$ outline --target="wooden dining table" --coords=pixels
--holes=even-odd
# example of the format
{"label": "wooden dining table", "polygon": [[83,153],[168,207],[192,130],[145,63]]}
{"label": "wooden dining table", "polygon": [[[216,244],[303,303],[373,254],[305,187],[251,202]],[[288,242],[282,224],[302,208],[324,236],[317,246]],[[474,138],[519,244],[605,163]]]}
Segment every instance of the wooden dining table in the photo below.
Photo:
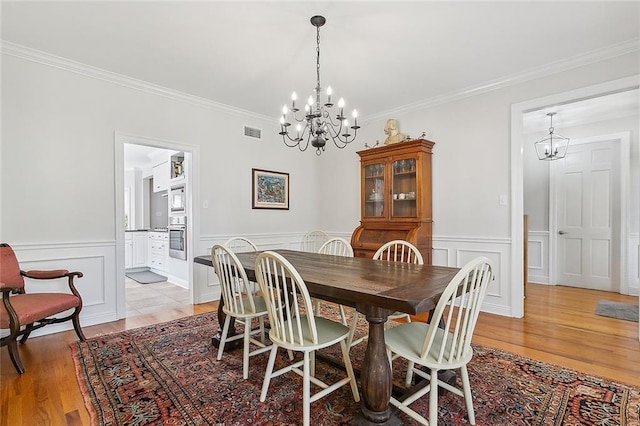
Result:
{"label": "wooden dining table", "polygon": [[[289,250],[273,250],[284,256],[297,270],[305,282],[311,296],[354,308],[365,316],[369,327],[367,345],[361,370],[361,413],[352,424],[361,425],[389,425],[400,424],[390,405],[392,389],[392,374],[387,355],[384,334],[384,325],[389,315],[396,311],[416,315],[432,310],[447,285],[458,271],[458,268],[390,262],[357,257],[344,257]],[[251,281],[255,279],[255,260],[260,252],[248,252],[236,254]],[[211,266],[211,256],[197,256],[194,262]]]}

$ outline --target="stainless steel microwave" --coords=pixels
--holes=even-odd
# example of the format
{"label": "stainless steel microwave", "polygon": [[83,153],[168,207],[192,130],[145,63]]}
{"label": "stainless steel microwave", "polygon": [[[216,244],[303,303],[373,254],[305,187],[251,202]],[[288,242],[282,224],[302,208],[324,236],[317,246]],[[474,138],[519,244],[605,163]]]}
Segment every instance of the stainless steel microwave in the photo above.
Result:
{"label": "stainless steel microwave", "polygon": [[180,185],[182,186],[172,187],[169,192],[169,196],[170,210],[172,214],[186,214],[186,194],[185,185]]}

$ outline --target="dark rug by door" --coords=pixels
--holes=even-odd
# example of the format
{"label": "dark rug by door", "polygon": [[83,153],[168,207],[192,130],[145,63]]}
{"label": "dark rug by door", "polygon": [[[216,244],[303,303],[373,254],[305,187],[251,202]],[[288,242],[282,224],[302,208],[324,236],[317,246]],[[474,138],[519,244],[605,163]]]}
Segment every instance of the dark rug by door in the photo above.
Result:
{"label": "dark rug by door", "polygon": [[[268,352],[251,358],[249,380],[242,380],[242,348],[225,353],[221,361],[216,361],[216,352],[211,344],[211,337],[219,330],[215,312],[132,330],[106,335],[70,344],[79,384],[94,425],[245,425],[298,425],[302,420],[301,378],[293,374],[286,374],[273,379],[265,403],[260,402],[259,398]],[[475,346],[475,355],[468,367],[478,425],[640,425],[640,388],[631,386],[482,346]],[[338,425],[348,423],[359,411],[359,403],[354,402],[348,385],[311,405],[311,423],[315,425]],[[463,399],[447,392],[439,398],[439,425],[468,425]],[[315,373],[322,378],[344,375],[319,360]],[[350,349],[354,367],[361,367],[365,343]],[[404,365],[394,361],[394,376],[399,385],[404,377]],[[420,412],[427,413],[428,397],[412,406]],[[399,419],[405,424],[415,424],[400,412]],[[339,350],[333,349],[329,354],[338,356]],[[283,352],[278,363],[287,357]]]}
{"label": "dark rug by door", "polygon": [[167,277],[155,273],[151,271],[141,271],[137,272],[130,272],[124,273],[127,277],[134,280],[139,283],[143,284],[147,284],[167,281]]}
{"label": "dark rug by door", "polygon": [[639,321],[639,307],[638,303],[634,304],[603,300],[600,300],[597,305],[596,312],[597,315],[637,322]]}

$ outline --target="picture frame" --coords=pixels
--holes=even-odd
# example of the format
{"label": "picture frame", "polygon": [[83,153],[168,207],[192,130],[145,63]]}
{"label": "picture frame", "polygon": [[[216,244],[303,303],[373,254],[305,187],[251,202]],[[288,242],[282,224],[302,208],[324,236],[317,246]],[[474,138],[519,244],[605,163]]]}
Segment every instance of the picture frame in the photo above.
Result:
{"label": "picture frame", "polygon": [[268,209],[289,210],[289,173],[279,172],[252,168],[252,209]]}

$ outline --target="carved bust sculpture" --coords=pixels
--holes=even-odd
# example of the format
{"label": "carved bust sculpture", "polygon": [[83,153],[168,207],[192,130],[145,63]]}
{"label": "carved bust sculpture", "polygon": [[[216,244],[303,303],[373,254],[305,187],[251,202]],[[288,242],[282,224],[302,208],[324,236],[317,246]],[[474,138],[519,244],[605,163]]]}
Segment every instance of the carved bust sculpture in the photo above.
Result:
{"label": "carved bust sculpture", "polygon": [[396,119],[388,119],[384,128],[384,132],[387,136],[387,137],[384,143],[386,145],[400,142],[404,141],[408,136],[399,132],[399,127]]}

